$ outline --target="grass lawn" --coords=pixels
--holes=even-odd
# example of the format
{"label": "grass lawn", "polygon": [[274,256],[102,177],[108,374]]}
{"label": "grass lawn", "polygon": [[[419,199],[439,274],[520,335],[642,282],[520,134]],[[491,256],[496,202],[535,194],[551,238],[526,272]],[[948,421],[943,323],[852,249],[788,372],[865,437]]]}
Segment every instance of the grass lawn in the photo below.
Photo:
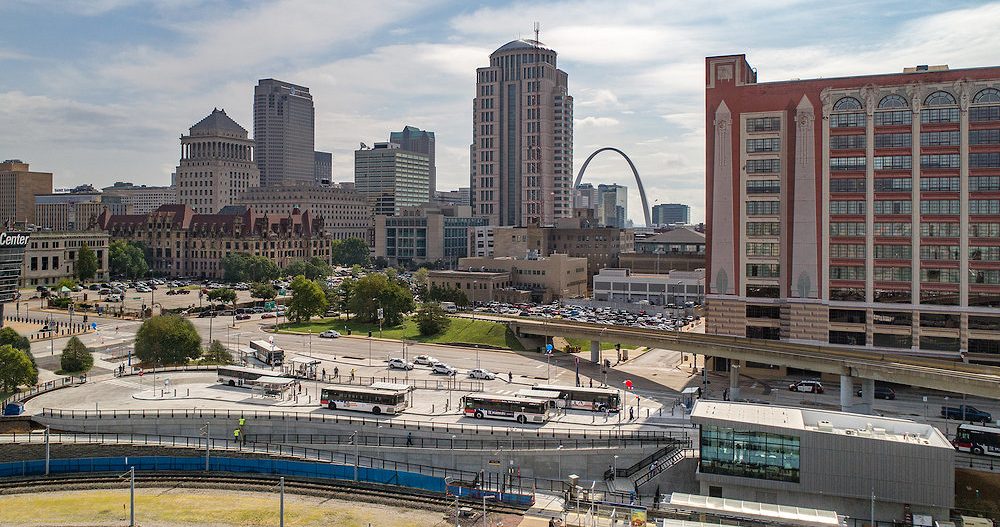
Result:
{"label": "grass lawn", "polygon": [[[278,496],[274,493],[231,492],[191,489],[157,489],[139,488],[136,492],[136,522],[141,525],[239,526],[244,527],[278,525]],[[48,525],[127,525],[129,495],[127,489],[90,491],[44,492],[3,496],[4,506],[0,508],[0,524],[9,527]],[[376,504],[294,495],[285,495],[285,524],[290,527],[330,526],[361,527],[369,525],[383,527],[420,527],[440,524],[443,514],[425,510],[396,508]]]}
{"label": "grass lawn", "polygon": [[[403,325],[392,327],[382,327],[382,338],[402,340],[412,340],[417,342],[480,345],[523,351],[522,345],[504,324],[490,321],[461,318],[452,318],[450,326],[445,332],[430,337],[420,335],[417,325],[413,320],[408,318]],[[301,323],[282,323],[280,333],[318,333],[332,328],[346,335],[346,329],[350,329],[354,335],[366,336],[370,330],[375,337],[380,335],[378,324],[363,323],[338,319],[324,319]]]}
{"label": "grass lawn", "polygon": [[[587,339],[575,338],[568,338],[566,339],[571,345],[580,347],[583,352],[590,352],[591,341]],[[615,349],[615,342],[605,342],[601,341],[601,350],[611,349]],[[633,346],[622,345],[622,349],[632,349]]]}

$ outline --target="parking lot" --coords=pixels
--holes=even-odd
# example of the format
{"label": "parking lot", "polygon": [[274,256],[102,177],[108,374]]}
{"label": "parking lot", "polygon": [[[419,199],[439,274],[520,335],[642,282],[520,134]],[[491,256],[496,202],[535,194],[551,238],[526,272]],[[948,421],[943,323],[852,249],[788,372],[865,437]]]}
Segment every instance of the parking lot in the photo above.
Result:
{"label": "parking lot", "polygon": [[556,302],[549,304],[511,304],[499,302],[490,303],[474,307],[471,311],[475,313],[492,314],[528,317],[555,318],[588,323],[593,323],[670,331],[684,330],[700,322],[700,306],[692,306],[675,309],[676,315],[672,315],[651,311],[647,313],[641,310],[637,313],[606,307],[593,307],[569,305]]}

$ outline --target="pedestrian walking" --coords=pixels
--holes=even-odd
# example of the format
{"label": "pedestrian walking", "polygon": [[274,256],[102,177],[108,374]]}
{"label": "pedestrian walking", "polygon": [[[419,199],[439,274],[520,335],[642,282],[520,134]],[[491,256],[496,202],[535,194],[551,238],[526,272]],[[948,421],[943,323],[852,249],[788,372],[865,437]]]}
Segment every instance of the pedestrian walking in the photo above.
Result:
{"label": "pedestrian walking", "polygon": [[241,416],[239,419],[238,424],[239,422],[239,428],[242,429],[244,428],[246,422],[245,417]]}
{"label": "pedestrian walking", "polygon": [[235,428],[233,432],[234,436],[234,440],[238,446],[240,443],[240,431],[238,427],[236,430]]}
{"label": "pedestrian walking", "polygon": [[325,368],[323,368],[321,374],[322,372],[322,378],[325,382],[326,378],[326,375]]}
{"label": "pedestrian walking", "polygon": [[508,382],[511,383],[512,383],[512,373],[510,370],[508,373]]}
{"label": "pedestrian walking", "polygon": [[408,432],[406,438],[406,446],[411,446],[413,445],[412,438],[412,432]]}
{"label": "pedestrian walking", "polygon": [[593,380],[591,377],[589,380],[589,387],[592,388],[593,388]]}
{"label": "pedestrian walking", "polygon": [[629,419],[630,421],[634,419],[634,407],[629,406]]}
{"label": "pedestrian walking", "polygon": [[350,381],[353,381],[355,377],[355,370],[356,369],[352,368],[350,374]]}
{"label": "pedestrian walking", "polygon": [[335,366],[333,373],[335,379],[339,379],[339,368]]}

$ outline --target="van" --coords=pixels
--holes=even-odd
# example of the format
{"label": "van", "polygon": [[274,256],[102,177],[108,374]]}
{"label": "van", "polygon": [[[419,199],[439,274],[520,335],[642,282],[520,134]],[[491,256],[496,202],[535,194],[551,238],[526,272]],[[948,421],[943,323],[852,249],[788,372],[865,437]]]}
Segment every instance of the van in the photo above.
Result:
{"label": "van", "polygon": [[440,302],[440,305],[446,312],[453,313],[457,312],[457,307],[455,303],[453,302]]}

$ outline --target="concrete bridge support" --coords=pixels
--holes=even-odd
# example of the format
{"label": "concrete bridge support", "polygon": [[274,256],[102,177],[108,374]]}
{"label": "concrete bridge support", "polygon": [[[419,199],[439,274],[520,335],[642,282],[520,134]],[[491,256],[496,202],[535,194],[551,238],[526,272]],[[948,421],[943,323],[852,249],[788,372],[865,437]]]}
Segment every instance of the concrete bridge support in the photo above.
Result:
{"label": "concrete bridge support", "polygon": [[590,358],[591,362],[598,364],[601,362],[601,343],[598,339],[591,342],[590,349]]}
{"label": "concrete bridge support", "polygon": [[[875,379],[862,379],[862,408],[860,413],[870,414],[874,414],[873,407],[874,403],[875,383]],[[854,395],[852,392],[850,396]]]}
{"label": "concrete bridge support", "polygon": [[841,411],[846,412],[851,411],[853,404],[852,400],[854,389],[854,384],[851,376],[842,374],[840,377],[840,399]]}
{"label": "concrete bridge support", "polygon": [[730,381],[728,395],[730,401],[735,401],[739,400],[740,396],[739,374],[740,366],[735,364],[730,364]]}

